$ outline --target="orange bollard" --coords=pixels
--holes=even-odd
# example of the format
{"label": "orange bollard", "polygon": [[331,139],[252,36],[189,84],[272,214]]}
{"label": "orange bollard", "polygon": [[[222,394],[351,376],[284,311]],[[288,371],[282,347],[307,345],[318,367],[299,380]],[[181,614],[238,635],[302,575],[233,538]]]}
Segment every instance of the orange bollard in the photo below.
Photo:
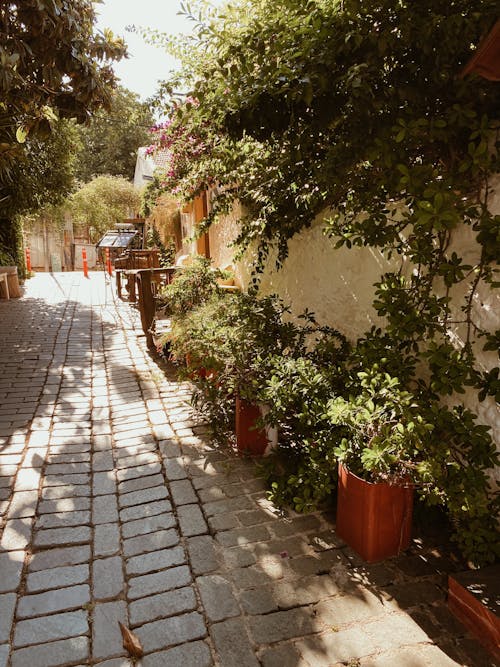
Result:
{"label": "orange bollard", "polygon": [[32,269],[31,262],[30,250],[27,246],[25,250],[26,260],[26,264],[27,272],[30,273],[31,273]]}
{"label": "orange bollard", "polygon": [[109,248],[105,248],[106,263],[107,271],[110,276],[112,276],[112,267]]}
{"label": "orange bollard", "polygon": [[86,248],[82,246],[82,253],[83,273],[85,278],[89,278],[88,273],[88,268],[87,257]]}

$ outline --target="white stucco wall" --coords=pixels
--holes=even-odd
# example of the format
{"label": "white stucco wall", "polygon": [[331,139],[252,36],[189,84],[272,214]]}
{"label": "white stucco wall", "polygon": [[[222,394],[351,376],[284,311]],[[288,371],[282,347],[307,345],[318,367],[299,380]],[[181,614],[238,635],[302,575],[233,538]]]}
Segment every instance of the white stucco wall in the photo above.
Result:
{"label": "white stucco wall", "polygon": [[[271,258],[262,279],[261,294],[276,293],[289,304],[296,315],[306,308],[314,312],[319,322],[338,328],[351,340],[361,335],[374,324],[380,326],[384,324],[373,308],[374,284],[382,274],[395,268],[380,253],[368,248],[334,249],[334,242],[325,237],[320,218],[311,228],[295,236],[289,243],[289,255],[282,269],[277,271]],[[233,263],[234,251],[230,246],[238,231],[237,221],[241,212],[236,205],[233,213],[210,230],[211,255],[216,266],[235,265],[236,282],[244,289],[250,284],[252,256],[249,252],[244,261]],[[486,287],[478,291],[473,304],[474,322],[491,333],[500,327],[500,294]],[[500,444],[500,408],[491,396],[479,404],[476,393],[470,391],[462,399],[477,414],[481,422],[490,426],[495,441]],[[456,250],[466,263],[473,264],[477,261],[477,245],[469,228],[463,228],[455,231],[450,252]],[[492,211],[500,214],[500,175],[491,181],[492,192],[489,202]],[[480,344],[477,348],[477,357],[483,369],[488,370],[498,364],[496,352],[482,353]],[[454,332],[457,344],[465,339],[465,326],[456,325]],[[468,285],[460,285],[455,296],[465,296]],[[452,319],[463,319],[463,314],[459,311],[453,314]],[[460,306],[464,300],[458,299]]]}

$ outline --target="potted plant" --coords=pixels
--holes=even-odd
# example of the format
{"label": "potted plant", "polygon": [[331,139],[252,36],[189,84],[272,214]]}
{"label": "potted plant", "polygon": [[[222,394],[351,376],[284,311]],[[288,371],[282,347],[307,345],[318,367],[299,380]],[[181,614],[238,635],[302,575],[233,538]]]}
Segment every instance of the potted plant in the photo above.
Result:
{"label": "potted plant", "polygon": [[382,372],[374,365],[370,370],[357,373],[358,386],[353,382],[353,393],[347,398],[337,396],[329,401],[327,411],[336,443],[333,451],[338,460],[337,533],[368,562],[375,562],[398,554],[410,545],[414,484],[419,475],[419,465],[433,425],[425,420],[413,395],[401,388],[398,379]]}
{"label": "potted plant", "polygon": [[[193,360],[203,360],[204,366],[211,369],[217,378],[218,395],[214,396],[206,382],[197,382],[199,390],[205,391],[205,407],[216,413],[220,409],[212,402],[232,401],[236,414],[236,443],[239,451],[259,455],[267,449],[269,439],[262,421],[262,391],[269,373],[269,361],[275,352],[289,353],[296,343],[298,326],[283,320],[287,310],[279,300],[274,297],[258,298],[254,295],[240,293],[214,294],[206,303],[194,309],[182,318],[174,319],[170,339],[171,348],[175,356],[186,355]],[[199,397],[198,403],[204,403]]]}
{"label": "potted plant", "polygon": [[326,405],[332,396],[340,395],[345,385],[345,363],[350,347],[345,337],[337,331],[328,327],[320,327],[310,318],[303,328],[304,346],[293,356],[275,355],[271,360],[271,372],[262,396],[270,408],[263,421],[278,428],[280,435],[278,446],[264,466],[264,474],[269,485],[268,497],[279,506],[291,506],[295,511],[302,512],[313,511],[330,503],[337,486],[337,460],[331,445],[331,426],[326,413]]}

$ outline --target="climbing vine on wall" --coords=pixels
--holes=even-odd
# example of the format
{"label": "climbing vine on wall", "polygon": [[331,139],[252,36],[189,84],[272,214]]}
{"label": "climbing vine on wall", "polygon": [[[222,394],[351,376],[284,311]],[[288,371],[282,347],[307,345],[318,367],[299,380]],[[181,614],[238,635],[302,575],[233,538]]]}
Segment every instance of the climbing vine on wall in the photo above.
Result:
{"label": "climbing vine on wall", "polygon": [[[174,45],[185,64],[182,86],[197,103],[179,102],[179,80],[164,84],[163,93],[170,119],[165,138],[171,151],[181,151],[183,169],[176,174],[175,189],[188,199],[216,181],[219,190],[207,226],[237,198],[248,214],[240,221],[239,249],[257,246],[256,283],[272,251],[280,266],[287,257],[288,241],[323,215],[327,241],[338,247],[366,246],[382,252],[395,268],[380,277],[373,306],[385,323],[357,341],[366,363],[382,361],[388,371],[424,400],[459,402],[459,395],[473,388],[481,401],[489,396],[500,400],[499,370],[495,361],[485,368],[477,357],[497,352],[500,333],[481,329],[474,315],[476,304],[489,292],[499,287],[500,216],[492,214],[489,205],[491,176],[500,171],[498,134],[499,84],[459,74],[497,17],[497,3],[492,0],[453,0],[443,5],[427,0],[417,3],[392,0],[298,1],[241,0],[209,14],[187,6],[183,9],[197,24],[197,40]],[[455,245],[456,234],[467,229],[470,241],[467,262]],[[192,155],[185,136],[196,137]],[[493,464],[491,456],[482,467]]]}

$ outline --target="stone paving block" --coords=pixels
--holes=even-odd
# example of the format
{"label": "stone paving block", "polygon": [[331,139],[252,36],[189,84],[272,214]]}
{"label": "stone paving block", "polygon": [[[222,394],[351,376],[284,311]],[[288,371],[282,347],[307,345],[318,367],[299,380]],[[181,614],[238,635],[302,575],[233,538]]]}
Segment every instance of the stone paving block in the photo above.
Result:
{"label": "stone paving block", "polygon": [[70,453],[50,454],[49,459],[49,463],[72,463],[87,462],[89,459],[89,454],[82,452],[77,453]]}
{"label": "stone paving block", "polygon": [[291,569],[300,576],[306,576],[314,574],[327,574],[333,567],[343,566],[347,567],[348,563],[347,559],[341,550],[334,550],[319,553],[314,555],[307,555],[291,558],[289,562]]}
{"label": "stone paving block", "polygon": [[164,549],[159,551],[155,551],[130,558],[126,562],[126,571],[128,575],[135,575],[144,574],[161,570],[176,565],[180,565],[186,563],[186,557],[184,550],[180,545],[169,549]]}
{"label": "stone paving block", "polygon": [[8,658],[10,649],[9,645],[5,644],[1,644],[3,645],[0,645],[0,667],[7,667]]}
{"label": "stone paving block", "polygon": [[199,502],[190,480],[186,479],[184,480],[179,480],[171,482],[170,489],[174,503],[178,506],[190,504]]}
{"label": "stone paving block", "polygon": [[127,468],[121,469],[117,471],[117,477],[119,481],[143,477],[148,475],[152,475],[157,474],[161,472],[161,467],[160,463],[155,463],[151,464],[138,466],[134,468]]}
{"label": "stone paving block", "polygon": [[90,560],[90,547],[87,545],[52,549],[33,553],[29,565],[29,571],[37,571],[78,564],[85,563]]}
{"label": "stone paving block", "polygon": [[[306,667],[305,663],[301,660],[301,654],[295,649],[293,645],[288,644],[272,648],[264,651],[260,657],[262,667],[284,667],[288,665],[291,665],[299,667]],[[310,667],[308,663],[307,667]]]}
{"label": "stone paving block", "polygon": [[155,441],[152,441],[147,443],[143,442],[129,447],[128,443],[114,449],[114,455],[117,468],[121,468],[124,466],[120,466],[120,460],[128,458],[139,454],[150,453],[148,454],[155,453],[154,461],[157,462],[158,458],[156,454],[157,450],[157,445]]}
{"label": "stone paving block", "polygon": [[166,458],[176,458],[181,456],[181,450],[180,446],[177,441],[169,440],[163,440],[159,442],[159,449],[162,455]]}
{"label": "stone paving block", "polygon": [[93,455],[92,460],[92,468],[94,472],[105,471],[109,471],[113,470],[114,466],[113,456],[111,451],[99,451]]}
{"label": "stone paving block", "polygon": [[378,649],[385,649],[396,648],[401,645],[401,637],[404,637],[404,644],[431,642],[428,636],[425,632],[409,615],[400,613],[393,613],[389,614],[385,614],[378,618],[364,624],[362,629],[372,638]]}
{"label": "stone paving block", "polygon": [[445,601],[445,591],[431,581],[425,580],[423,581],[411,581],[404,584],[400,584],[388,586],[384,592],[385,597],[397,601],[398,607],[408,609],[423,603],[432,603]]}
{"label": "stone paving block", "polygon": [[[0,488],[4,489],[5,488],[12,486],[14,481],[14,475],[10,476],[1,476],[1,473],[0,475]],[[2,471],[1,467],[0,469],[0,473]]]}
{"label": "stone paving block", "polygon": [[227,568],[231,570],[252,565],[257,562],[257,557],[250,545],[242,547],[235,547],[231,549],[224,549],[223,556],[224,563]]}
{"label": "stone paving block", "polygon": [[185,537],[189,537],[206,534],[208,532],[208,528],[202,512],[198,505],[193,504],[191,505],[185,505],[178,507],[177,514],[181,531]]}
{"label": "stone paving block", "polygon": [[220,575],[209,575],[196,578],[196,582],[207,617],[211,621],[220,621],[230,617],[238,616],[240,612],[238,603],[234,595],[230,581]]}
{"label": "stone paving block", "polygon": [[268,614],[261,616],[254,616],[249,618],[249,625],[250,631],[254,640],[257,644],[268,644],[310,634],[318,630],[317,629],[311,607],[302,607],[299,608]]}
{"label": "stone paving block", "polygon": [[25,491],[38,490],[40,481],[40,473],[39,469],[23,468],[18,471],[15,484],[15,491]]}
{"label": "stone paving block", "polygon": [[89,526],[76,526],[78,527],[60,528],[42,530],[35,531],[34,542],[35,548],[44,547],[54,547],[72,544],[83,544],[91,542],[91,530]]}
{"label": "stone paving block", "polygon": [[126,603],[122,601],[98,603],[94,606],[92,612],[93,624],[92,625],[93,651],[92,649],[94,659],[114,657],[115,656],[124,655],[121,632],[118,625],[118,621],[127,626],[126,611]]}
{"label": "stone paving block", "polygon": [[74,440],[68,442],[64,439],[62,443],[56,442],[57,438],[52,438],[50,446],[50,454],[77,453],[89,453],[91,450],[91,445],[88,440],[83,440],[80,442],[74,442]]}
{"label": "stone paving block", "polygon": [[118,596],[122,593],[124,586],[121,557],[117,556],[103,559],[95,560],[92,566],[93,573],[92,580],[92,588],[93,598],[100,600],[113,598]]}
{"label": "stone paving block", "polygon": [[0,643],[9,641],[12,623],[16,601],[16,597],[15,593],[8,593],[0,595]]}
{"label": "stone paving block", "polygon": [[333,626],[341,626],[346,624],[361,623],[372,617],[383,615],[385,611],[383,603],[377,596],[367,590],[363,590],[361,595],[359,591],[355,591],[352,595],[343,595],[334,597],[323,601],[315,605],[314,610],[319,621],[327,628]]}
{"label": "stone paving block", "polygon": [[[307,604],[314,604],[329,597],[329,599],[322,604],[327,605],[331,603],[334,610],[337,603],[340,607],[346,597],[350,600],[350,596],[342,596],[347,591],[342,584],[338,583],[334,577],[318,577],[312,576],[303,578],[298,581],[291,581],[271,582],[267,585],[260,586],[254,589],[243,591],[240,598],[243,607],[246,612],[253,615],[264,614],[274,611],[283,610]],[[383,613],[383,604],[368,591],[357,598],[361,603],[366,598],[365,609],[372,609],[371,605],[375,605],[374,609],[378,609],[378,613]],[[329,626],[341,624],[340,618],[334,619],[334,612],[327,623]],[[350,603],[347,600],[343,609],[346,613]],[[374,616],[374,610],[367,612],[367,616]],[[318,617],[323,621],[323,616],[318,610]],[[326,613],[329,609],[326,605],[322,611]],[[332,597],[340,594],[342,597]]]}
{"label": "stone paving block", "polygon": [[150,533],[162,529],[173,528],[176,524],[175,516],[171,513],[165,513],[146,518],[128,522],[122,524],[122,533],[124,538],[134,537],[138,535]]}
{"label": "stone paving block", "polygon": [[22,458],[22,453],[14,454],[4,454],[0,449],[0,466],[9,465],[18,465]]}
{"label": "stone paving block", "polygon": [[150,465],[158,462],[158,456],[153,452],[144,452],[142,453],[136,453],[128,456],[120,457],[116,457],[116,465],[117,469],[122,469],[132,467],[136,467],[142,465]]}
{"label": "stone paving block", "polygon": [[197,609],[197,600],[193,589],[189,587],[184,587],[178,589],[150,596],[132,601],[129,605],[129,611],[130,623],[132,627],[185,612],[191,611]]}
{"label": "stone paving block", "polygon": [[118,513],[117,500],[115,495],[105,495],[94,497],[92,503],[92,521],[94,525],[116,522],[118,521]]}
{"label": "stone paving block", "polygon": [[269,539],[270,535],[267,527],[260,525],[243,528],[239,528],[217,533],[215,540],[216,539],[223,547],[231,547],[248,543],[265,541]]}
{"label": "stone paving block", "polygon": [[212,625],[210,629],[210,634],[214,643],[218,656],[216,663],[218,667],[234,667],[236,664],[239,667],[260,667],[260,663],[255,656],[253,647],[249,640],[245,626],[242,620],[238,619],[231,619]]}
{"label": "stone paving block", "polygon": [[[319,667],[329,667],[333,664],[353,662],[364,656],[369,656],[377,651],[375,644],[365,631],[363,626],[357,626],[323,635],[320,639],[316,636],[299,640],[295,643],[295,647],[306,663]],[[402,667],[406,663],[400,663]]]}
{"label": "stone paving block", "polygon": [[227,531],[240,526],[238,519],[236,518],[236,514],[222,514],[208,518],[208,523],[210,527],[212,532],[215,533],[223,531]]}
{"label": "stone paving block", "polygon": [[167,423],[162,425],[154,425],[152,429],[154,435],[157,440],[164,440],[173,438],[175,435],[173,429]]}
{"label": "stone paving block", "polygon": [[216,553],[214,539],[210,536],[198,536],[192,537],[187,539],[187,547],[192,569],[195,575],[205,574],[218,568],[219,565]]}
{"label": "stone paving block", "polygon": [[42,489],[42,500],[56,500],[64,498],[86,497],[90,496],[90,487],[86,485],[78,485],[74,486],[70,485],[66,485],[62,486],[58,486],[46,487]]}
{"label": "stone paving block", "polygon": [[0,553],[0,593],[5,593],[15,591],[19,585],[23,568],[24,558],[24,551],[11,551],[4,553]]}
{"label": "stone paving block", "polygon": [[[96,663],[97,667],[134,667],[135,664],[142,664],[140,663],[134,663],[131,659],[123,657],[124,658],[118,658],[107,660],[103,662]],[[84,667],[83,665],[80,667]]]}
{"label": "stone paving block", "polygon": [[101,524],[94,527],[94,556],[110,556],[116,554],[120,549],[120,535],[118,525],[114,523],[108,524]]}
{"label": "stone paving block", "polygon": [[79,511],[86,511],[90,509],[90,498],[86,496],[79,496],[72,498],[63,498],[55,500],[41,500],[37,508],[37,515],[65,513],[67,512],[71,513]]}
{"label": "stone paving block", "polygon": [[105,471],[103,472],[95,472],[92,476],[92,491],[94,496],[97,496],[109,494],[114,494],[116,491],[116,483],[114,471]]}
{"label": "stone paving block", "polygon": [[31,540],[32,525],[33,521],[32,518],[19,518],[6,521],[0,544],[0,549],[7,551],[13,551],[23,549],[25,549]]}
{"label": "stone paving block", "polygon": [[12,653],[12,667],[34,667],[57,667],[71,661],[74,665],[75,661],[86,661],[89,655],[89,641],[87,637],[76,637],[68,639],[16,650]]}
{"label": "stone paving block", "polygon": [[164,480],[162,475],[158,474],[124,481],[120,483],[118,488],[120,493],[126,493],[140,490],[150,488],[164,484]]}
{"label": "stone paving block", "polygon": [[86,510],[79,510],[75,511],[58,512],[51,514],[47,513],[37,519],[35,523],[35,529],[45,529],[54,528],[73,527],[90,523],[90,512]]}
{"label": "stone paving block", "polygon": [[111,435],[107,434],[93,434],[91,437],[91,441],[95,452],[102,452],[107,451],[112,449],[112,439]]}
{"label": "stone paving block", "polygon": [[207,633],[203,617],[197,612],[189,613],[171,617],[149,623],[135,629],[135,632],[139,638],[143,646],[147,646],[148,651],[154,651],[205,637]]}
{"label": "stone paving block", "polygon": [[20,647],[73,637],[77,637],[88,633],[89,628],[86,611],[75,611],[20,621],[16,624],[14,636],[13,647]]}
{"label": "stone paving block", "polygon": [[182,458],[169,458],[164,460],[164,465],[167,479],[170,481],[185,479],[189,476],[188,475],[182,461]]}
{"label": "stone paving block", "polygon": [[40,594],[26,595],[20,599],[17,609],[17,618],[25,618],[42,615],[52,612],[69,610],[78,608],[90,601],[90,593],[88,585],[84,584],[75,586],[53,590]]}
{"label": "stone paving block", "polygon": [[121,494],[119,497],[119,504],[121,508],[147,503],[158,500],[166,499],[168,495],[167,491],[164,486],[159,486],[129,493]]}
{"label": "stone paving block", "polygon": [[90,466],[89,462],[77,462],[75,463],[50,463],[46,466],[45,471],[45,475],[74,474],[79,474],[86,473],[90,472]]}
{"label": "stone paving block", "polygon": [[185,586],[191,582],[191,576],[188,566],[182,566],[174,567],[157,572],[140,576],[130,578],[128,582],[128,598],[132,600],[156,593],[167,591]]}
{"label": "stone paving block", "polygon": [[44,488],[52,486],[82,485],[89,485],[90,481],[90,475],[86,473],[84,474],[78,474],[56,475],[48,475],[44,477],[43,484]]}
{"label": "stone paving block", "polygon": [[124,522],[141,519],[172,511],[171,503],[167,500],[160,500],[162,501],[157,501],[140,505],[128,507],[120,510],[120,519]]}
{"label": "stone paving block", "polygon": [[146,425],[145,427],[135,429],[131,429],[121,432],[115,432],[114,439],[116,444],[129,442],[129,440],[136,438],[142,439],[143,441],[150,438],[150,430]]}
{"label": "stone paving block", "polygon": [[278,537],[288,537],[297,533],[303,533],[311,531],[317,531],[321,525],[320,519],[314,515],[306,515],[304,516],[294,517],[290,519],[286,519],[276,520],[272,525],[273,533]]}
{"label": "stone paving block", "polygon": [[167,530],[162,530],[145,535],[123,540],[123,552],[126,557],[134,556],[143,553],[147,553],[151,551],[155,551],[176,545],[179,541],[179,536],[176,530],[171,529]]}
{"label": "stone paving block", "polygon": [[67,587],[84,583],[89,580],[90,573],[88,564],[81,564],[53,568],[29,573],[26,580],[26,593],[33,593],[56,588]]}
{"label": "stone paving block", "polygon": [[[255,504],[248,496],[240,496],[239,497],[228,499],[204,503],[204,511],[207,517],[239,511],[237,510],[255,509]],[[195,479],[193,483],[196,488],[199,488]]]}
{"label": "stone paving block", "polygon": [[147,655],[141,660],[141,667],[213,667],[214,664],[208,646],[203,642],[199,641],[191,642],[160,652]]}

